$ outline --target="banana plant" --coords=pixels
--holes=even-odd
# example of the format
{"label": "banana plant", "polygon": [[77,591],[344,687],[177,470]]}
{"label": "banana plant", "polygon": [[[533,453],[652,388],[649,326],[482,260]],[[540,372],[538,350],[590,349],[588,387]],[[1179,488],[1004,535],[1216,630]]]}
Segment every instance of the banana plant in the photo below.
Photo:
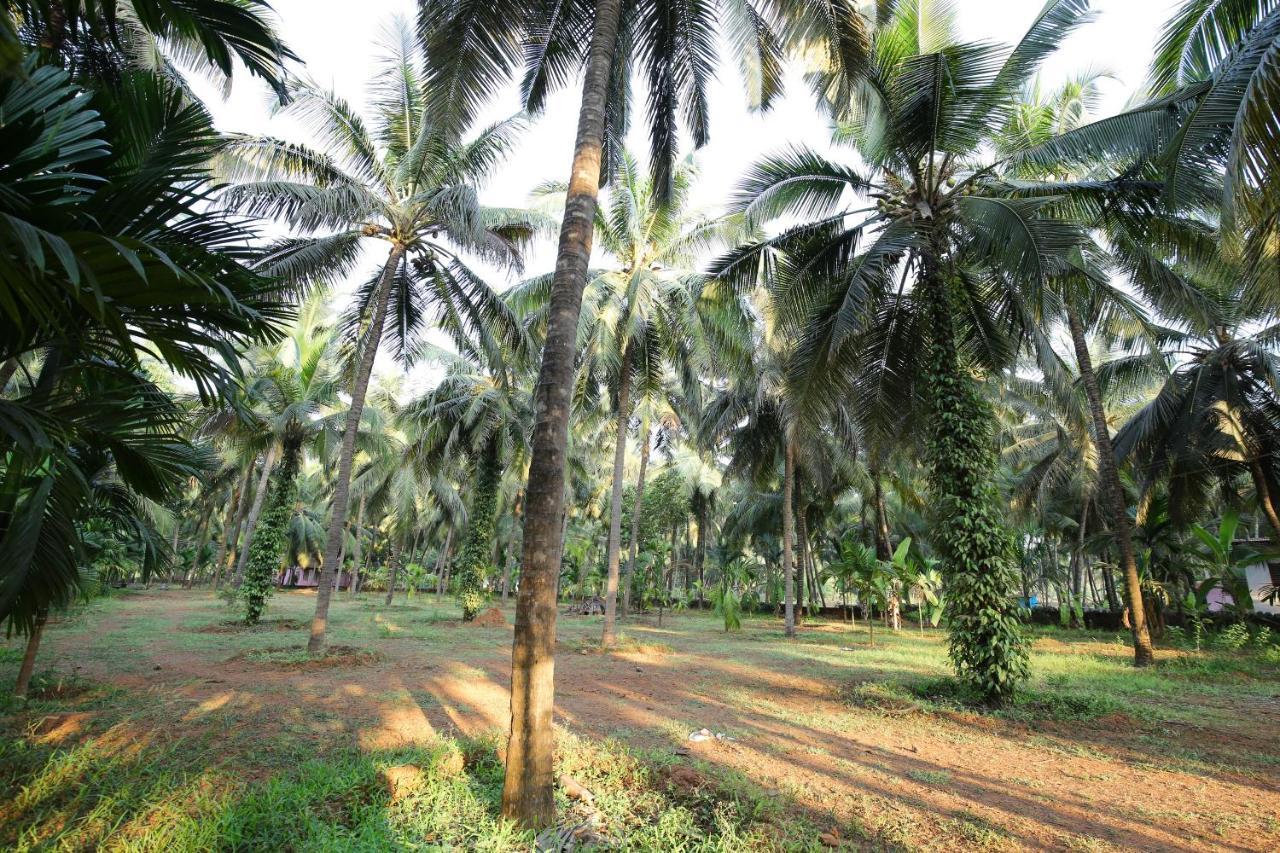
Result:
{"label": "banana plant", "polygon": [[1253,610],[1253,597],[1247,581],[1247,569],[1267,559],[1271,556],[1249,546],[1235,541],[1235,534],[1239,526],[1239,514],[1234,510],[1228,510],[1220,520],[1216,534],[1199,524],[1192,525],[1191,531],[1200,543],[1192,551],[1192,556],[1207,569],[1207,575],[1196,587],[1196,597],[1201,604],[1207,604],[1209,592],[1218,587],[1232,598],[1231,610],[1241,619]]}

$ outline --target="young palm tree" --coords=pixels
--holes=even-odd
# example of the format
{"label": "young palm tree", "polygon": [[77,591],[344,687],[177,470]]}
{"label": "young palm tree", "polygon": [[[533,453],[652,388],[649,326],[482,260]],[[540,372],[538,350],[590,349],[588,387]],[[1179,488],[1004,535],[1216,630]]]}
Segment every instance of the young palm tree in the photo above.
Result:
{"label": "young palm tree", "polygon": [[[298,475],[305,450],[326,433],[335,431],[336,418],[331,411],[338,401],[339,375],[336,362],[335,333],[326,316],[328,304],[322,299],[312,299],[304,308],[297,324],[281,347],[257,355],[256,374],[245,395],[263,422],[268,443],[267,455],[254,504],[247,521],[240,592],[245,601],[247,624],[255,624],[261,616],[286,551],[288,529],[294,515]],[[275,459],[280,461],[279,469],[272,469]]]}
{"label": "young palm tree", "polygon": [[346,523],[357,430],[379,345],[389,324],[392,343],[401,359],[412,359],[414,339],[434,316],[452,334],[469,332],[487,348],[498,346],[494,336],[514,327],[506,307],[462,258],[464,252],[510,268],[519,268],[521,246],[534,235],[534,218],[520,211],[484,207],[477,199],[477,185],[499,164],[524,122],[519,117],[494,124],[466,143],[446,136],[425,107],[429,93],[423,81],[421,52],[406,23],[397,19],[389,30],[373,100],[372,124],[368,124],[340,97],[311,85],[298,86],[289,109],[307,121],[325,148],[320,151],[270,138],[240,139],[228,150],[228,173],[244,181],[227,192],[227,200],[247,212],[281,218],[305,236],[281,241],[264,268],[288,280],[311,281],[342,276],[353,269],[365,243],[376,241],[387,250],[381,271],[361,287],[344,323],[357,346],[350,404],[334,488],[333,503],[309,648],[314,654],[323,648],[333,579]]}
{"label": "young palm tree", "polygon": [[[1050,1],[1012,51],[987,43],[958,43],[948,8],[917,2],[900,4],[874,33],[871,64],[859,82],[821,71],[814,77],[840,120],[838,140],[852,145],[870,169],[864,173],[801,148],[757,164],[742,186],[735,208],[760,221],[793,214],[804,223],[721,259],[714,272],[753,284],[766,273],[779,293],[784,325],[804,329],[797,360],[808,377],[801,385],[814,406],[839,397],[858,366],[884,364],[884,353],[917,354],[894,386],[909,395],[917,376],[930,406],[928,453],[938,522],[934,539],[948,580],[952,661],[960,675],[993,701],[1006,699],[1027,673],[1025,645],[1017,622],[1011,540],[1001,524],[993,479],[995,458],[990,414],[978,393],[972,370],[1004,365],[1013,349],[1000,327],[1032,327],[1047,281],[1083,240],[1078,229],[1044,215],[1047,199],[1012,198],[996,179],[1004,162],[983,157],[1006,124],[1013,98],[1062,39],[1087,19],[1087,0]],[[848,195],[871,196],[872,204],[858,208]]]}
{"label": "young palm tree", "polygon": [[473,363],[459,358],[438,386],[407,407],[406,416],[419,422],[418,440],[410,447],[410,458],[428,471],[436,471],[463,455],[470,461],[471,503],[467,516],[467,529],[455,570],[464,621],[474,620],[484,599],[480,584],[483,570],[492,563],[499,490],[504,470],[522,470],[520,456],[532,417],[532,406],[523,377],[513,373],[509,360],[504,358],[487,370],[477,369]]}
{"label": "young palm tree", "polygon": [[512,721],[502,813],[528,826],[554,823],[552,721],[554,698],[555,593],[561,560],[568,431],[574,375],[575,343],[583,290],[587,284],[598,190],[619,153],[616,142],[625,139],[630,110],[632,70],[642,71],[649,90],[653,173],[659,197],[670,190],[682,112],[698,146],[708,139],[707,86],[716,73],[716,35],[725,34],[747,77],[753,102],[766,108],[782,89],[781,31],[826,50],[835,66],[857,70],[864,64],[866,40],[863,20],[849,0],[817,3],[768,2],[758,5],[730,0],[711,3],[604,0],[576,0],[571,3],[453,0],[420,2],[419,28],[426,35],[432,96],[455,135],[468,125],[482,105],[523,61],[525,69],[522,91],[528,109],[537,111],[551,92],[582,69],[582,96],[554,277],[547,335],[538,383],[525,514],[521,582],[513,647]]}

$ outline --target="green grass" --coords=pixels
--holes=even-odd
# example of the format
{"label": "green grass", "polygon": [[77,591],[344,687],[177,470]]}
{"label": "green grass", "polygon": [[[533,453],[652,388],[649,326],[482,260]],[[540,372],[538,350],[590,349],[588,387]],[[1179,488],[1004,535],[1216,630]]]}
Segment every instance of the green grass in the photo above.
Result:
{"label": "green grass", "polygon": [[[398,849],[529,850],[534,838],[498,817],[503,772],[494,740],[446,739],[434,746],[370,752],[336,749],[320,758],[302,758],[261,782],[243,782],[234,766],[194,761],[190,743],[180,741],[126,746],[115,727],[68,749],[45,749],[12,737],[0,742],[0,795],[10,803],[0,808],[0,845],[9,850],[95,849],[107,843],[127,849],[164,851],[239,850],[376,851]],[[734,775],[708,776],[708,784],[691,791],[675,789],[664,783],[664,756],[635,753],[615,741],[589,742],[562,734],[559,765],[595,793],[599,814],[598,835],[636,850],[736,851],[773,848],[777,838],[789,838],[787,849],[818,849],[814,828],[747,781]],[[390,773],[406,774],[415,782],[393,798]],[[561,798],[560,813],[573,814],[573,805]]]}
{"label": "green grass", "polygon": [[[1280,758],[1250,740],[1203,742],[1181,723],[1235,732],[1249,703],[1270,702],[1280,685],[1274,648],[1159,650],[1159,666],[1136,671],[1114,634],[1033,628],[1032,679],[1013,704],[993,710],[976,705],[950,676],[942,631],[876,631],[876,647],[868,646],[865,626],[807,620],[798,639],[787,642],[771,617],[747,616],[742,634],[726,634],[708,613],[667,614],[661,630],[651,620],[631,621],[615,655],[654,674],[668,671],[670,694],[654,695],[651,718],[621,714],[604,740],[562,730],[557,772],[567,772],[596,794],[602,839],[629,850],[818,850],[818,834],[839,825],[843,837],[881,849],[940,846],[1002,850],[1017,843],[995,814],[939,810],[922,799],[934,794],[961,798],[972,777],[952,762],[913,767],[839,752],[840,738],[854,732],[882,737],[890,751],[919,743],[921,761],[929,761],[929,742],[976,748],[994,736],[1046,754],[1055,770],[1078,758],[1107,763],[1081,789],[1135,766],[1215,777],[1227,773],[1269,777]],[[412,679],[385,665],[362,682],[366,696],[387,708],[416,708],[432,716],[440,733],[427,744],[388,750],[364,745],[335,687],[355,680],[356,670],[306,673],[290,706],[254,701],[251,689],[222,705],[185,697],[168,672],[167,653],[180,653],[261,671],[263,681],[309,661],[302,649],[312,598],[289,594],[273,598],[268,620],[294,620],[298,628],[223,629],[238,613],[209,597],[192,597],[183,616],[135,608],[137,593],[94,601],[69,621],[54,626],[38,669],[34,698],[23,707],[0,697],[0,849],[257,850],[530,849],[534,839],[501,821],[497,735],[467,740],[438,723],[460,712],[457,698],[428,687],[431,676],[491,686],[496,661],[509,653],[502,634],[459,626],[457,609],[426,594],[384,610],[380,596],[336,600],[330,623],[332,642],[418,668]],[[672,752],[702,725],[734,736],[741,747],[802,768],[810,759],[839,767],[839,795],[807,790],[804,781],[786,777],[764,785],[720,762],[712,766]],[[576,654],[598,652],[599,618],[565,616],[560,620],[561,654],[590,667],[610,663]],[[724,677],[735,672],[759,673],[845,700],[810,708],[787,695]],[[49,743],[34,728],[46,715],[78,714],[75,734]],[[80,668],[132,677],[144,687],[111,688],[85,678]],[[387,773],[416,767],[420,784],[393,798]],[[0,685],[13,679],[21,649],[0,644]],[[800,744],[774,732],[787,726],[808,728],[818,740]],[[702,781],[696,787],[671,783],[674,766],[692,768]],[[1033,792],[1045,778],[1024,766],[1018,787]],[[840,819],[811,805],[835,796],[843,803]],[[1232,816],[1207,810],[1199,824],[1228,826]],[[559,802],[563,821],[581,820],[574,803]],[[1096,733],[1125,737],[1119,753]],[[1058,835],[1059,844],[1089,844],[1088,838]]]}

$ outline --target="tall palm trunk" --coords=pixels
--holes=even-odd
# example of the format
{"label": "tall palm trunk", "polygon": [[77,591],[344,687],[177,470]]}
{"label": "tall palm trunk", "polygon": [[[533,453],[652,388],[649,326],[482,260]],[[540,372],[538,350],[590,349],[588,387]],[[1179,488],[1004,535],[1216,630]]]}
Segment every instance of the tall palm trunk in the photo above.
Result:
{"label": "tall palm trunk", "polygon": [[623,586],[622,615],[626,616],[630,609],[630,602],[635,566],[638,554],[639,535],[647,468],[650,452],[650,426],[649,419],[644,417],[640,432],[641,448],[640,466],[636,485],[631,522],[628,562]]}
{"label": "tall palm trunk", "polygon": [[241,586],[259,518],[264,507],[269,487],[270,478],[279,450],[278,446],[274,441],[265,456],[261,473],[252,505],[245,522],[244,540],[241,545],[233,585],[237,589]]}
{"label": "tall palm trunk", "polygon": [[14,696],[20,698],[25,698],[27,694],[43,632],[47,622],[48,612],[47,608],[42,608],[37,611],[33,627],[28,640],[15,685]]}
{"label": "tall palm trunk", "polygon": [[[812,614],[813,596],[812,584],[809,575],[807,525],[806,517],[807,513],[807,506],[795,506],[795,538],[798,585],[797,596],[797,611],[798,621],[802,623],[805,616]],[[795,490],[799,491],[799,482]]]}
{"label": "tall palm trunk", "polygon": [[877,469],[872,471],[875,524],[874,540],[877,559],[892,560],[892,546],[888,521],[881,474]]}
{"label": "tall palm trunk", "polygon": [[1280,511],[1278,511],[1270,481],[1257,455],[1246,450],[1250,457],[1249,464],[1257,500],[1275,535],[1280,538]]}
{"label": "tall palm trunk", "polygon": [[709,499],[704,495],[697,500],[697,520],[698,528],[693,557],[699,581],[699,606],[703,604],[705,561],[710,521],[709,516]]}
{"label": "tall palm trunk", "polygon": [[1128,514],[1097,378],[1093,368],[1081,317],[1074,308],[1068,308],[1068,322],[1082,382],[1084,386],[1093,424],[1093,437],[1097,452],[1102,495],[1110,526],[1120,553],[1120,565],[1125,578],[1126,598],[1130,613],[1130,627],[1134,645],[1136,666],[1146,666],[1154,662],[1154,652],[1147,623]]}
{"label": "tall palm trunk", "polygon": [[247,511],[248,499],[253,469],[252,463],[246,469],[243,477],[238,484],[226,517],[224,521],[224,528],[217,555],[213,583],[213,591],[218,590],[229,555],[234,548],[244,516]]}
{"label": "tall palm trunk", "polygon": [[484,600],[481,582],[483,570],[488,562],[493,542],[498,490],[501,477],[501,462],[500,447],[495,437],[490,439],[482,452],[478,467],[475,489],[468,519],[467,535],[458,560],[459,597],[465,623],[474,620]]}
{"label": "tall palm trunk", "polygon": [[556,595],[562,552],[561,530],[568,430],[572,391],[576,337],[591,248],[600,176],[606,105],[622,4],[621,0],[596,0],[592,35],[586,64],[578,128],[551,296],[550,316],[535,396],[535,415],[522,552],[522,569],[512,650],[511,723],[502,800],[502,815],[528,827],[548,826],[555,822],[553,759],[554,652],[557,609]]}
{"label": "tall palm trunk", "polygon": [[994,703],[1006,701],[1028,674],[1027,651],[1016,609],[1017,573],[1010,534],[1004,526],[994,479],[997,457],[992,433],[993,417],[959,355],[948,272],[941,267],[946,257],[945,236],[940,229],[934,238],[933,256],[925,258],[920,290],[929,312],[929,340],[926,381],[931,407],[928,438],[930,481],[936,522],[934,542],[946,572],[951,612],[949,654],[958,675]]}
{"label": "tall palm trunk", "polygon": [[615,633],[620,561],[620,544],[623,486],[623,472],[630,412],[630,369],[632,361],[632,347],[627,343],[623,353],[618,394],[617,427],[613,465],[610,511],[610,523],[607,542],[607,574],[605,596],[605,611],[601,643],[602,647],[612,646],[616,641]]}
{"label": "tall palm trunk", "polygon": [[353,548],[353,566],[349,581],[348,594],[349,598],[354,598],[358,591],[358,581],[360,577],[363,564],[363,548],[361,530],[365,511],[367,496],[361,495],[354,523]]}
{"label": "tall palm trunk", "polygon": [[795,479],[794,448],[791,440],[788,436],[784,452],[784,473],[782,503],[782,515],[783,537],[782,557],[784,580],[784,614],[785,636],[794,638],[796,631],[794,558],[793,553],[794,529],[793,496]]}
{"label": "tall palm trunk", "polygon": [[436,565],[437,585],[437,597],[443,595],[447,589],[449,577],[448,568],[450,564],[449,555],[452,546],[453,530],[449,529],[446,535],[446,539],[438,557]]}
{"label": "tall palm trunk", "polygon": [[398,578],[398,574],[400,566],[400,546],[398,538],[391,546],[391,550],[388,556],[389,566],[388,585],[387,592],[384,603],[385,607],[391,605],[393,600]]}
{"label": "tall palm trunk", "polygon": [[209,513],[200,521],[194,541],[195,545],[191,565],[184,584],[185,588],[191,588],[196,581],[202,567],[202,562],[201,558],[204,553],[207,542],[208,529],[210,525],[213,514]]}
{"label": "tall palm trunk", "polygon": [[334,486],[331,515],[317,590],[317,600],[308,643],[308,653],[318,653],[323,650],[334,576],[340,568],[337,563],[347,517],[350,484],[357,434],[372,372],[384,327],[394,278],[405,253],[405,246],[396,241],[392,246],[381,274],[375,297],[374,312],[364,339],[351,393],[351,402],[347,414],[337,476]]}

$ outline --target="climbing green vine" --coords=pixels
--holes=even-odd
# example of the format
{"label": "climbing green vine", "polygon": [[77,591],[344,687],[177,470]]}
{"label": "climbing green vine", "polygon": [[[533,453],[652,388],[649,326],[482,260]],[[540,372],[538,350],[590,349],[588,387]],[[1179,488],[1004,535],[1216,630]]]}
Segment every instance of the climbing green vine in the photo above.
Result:
{"label": "climbing green vine", "polygon": [[944,572],[948,608],[949,654],[959,678],[995,704],[1007,700],[1028,675],[1027,650],[1016,611],[1015,592],[1019,577],[1013,559],[1013,544],[999,516],[997,493],[993,477],[996,463],[991,414],[958,356],[948,286],[937,280],[925,287],[931,302],[932,336],[928,361],[928,391],[931,403],[928,449],[936,517],[935,539]]}
{"label": "climbing green vine", "polygon": [[465,543],[456,563],[455,574],[458,586],[458,596],[463,612],[463,620],[468,622],[474,619],[485,602],[482,581],[493,545],[498,488],[501,475],[501,457],[495,442],[486,447],[478,465],[476,487],[468,518],[468,528]]}
{"label": "climbing green vine", "polygon": [[296,500],[297,488],[296,478],[302,448],[296,446],[284,446],[281,463],[273,478],[274,484],[251,543],[240,594],[244,601],[246,624],[253,625],[259,621],[274,588],[276,575],[286,548],[287,531]]}

